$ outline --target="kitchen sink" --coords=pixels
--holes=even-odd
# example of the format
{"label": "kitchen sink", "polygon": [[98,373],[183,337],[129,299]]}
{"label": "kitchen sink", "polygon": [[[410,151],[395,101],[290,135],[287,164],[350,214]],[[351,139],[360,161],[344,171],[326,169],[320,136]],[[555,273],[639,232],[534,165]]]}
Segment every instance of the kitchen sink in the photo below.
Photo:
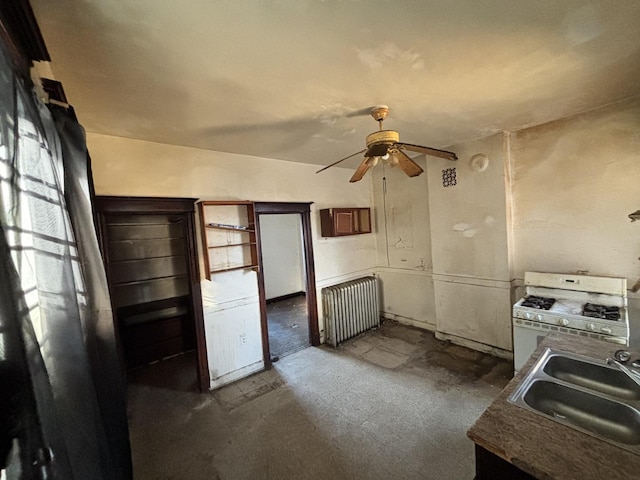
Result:
{"label": "kitchen sink", "polygon": [[554,378],[579,386],[615,397],[632,400],[640,400],[640,386],[620,370],[613,369],[605,364],[599,364],[577,358],[573,355],[561,354],[551,354],[544,366],[544,372]]}
{"label": "kitchen sink", "polygon": [[640,385],[622,371],[607,365],[606,361],[547,348],[507,401],[559,423],[591,435],[636,454],[640,456]]}
{"label": "kitchen sink", "polygon": [[594,395],[559,383],[541,380],[537,380],[531,384],[524,395],[524,402],[532,408],[552,418],[581,428],[602,437],[610,439],[616,442],[632,445],[640,445],[640,412],[625,404],[598,395]]}

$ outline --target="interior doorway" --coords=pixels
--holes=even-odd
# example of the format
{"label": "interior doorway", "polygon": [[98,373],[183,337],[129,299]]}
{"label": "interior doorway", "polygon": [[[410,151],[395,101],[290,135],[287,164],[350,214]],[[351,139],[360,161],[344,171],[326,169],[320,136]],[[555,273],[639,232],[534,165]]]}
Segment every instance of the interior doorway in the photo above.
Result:
{"label": "interior doorway", "polygon": [[275,203],[259,202],[255,204],[257,242],[261,268],[258,277],[261,301],[261,317],[264,361],[266,366],[282,357],[311,345],[320,345],[317,311],[314,264],[310,222],[310,203]]}
{"label": "interior doorway", "polygon": [[266,311],[271,362],[276,361],[280,358],[310,346],[309,325],[306,297],[305,268],[301,214],[272,214],[261,216],[260,235],[266,304]]}

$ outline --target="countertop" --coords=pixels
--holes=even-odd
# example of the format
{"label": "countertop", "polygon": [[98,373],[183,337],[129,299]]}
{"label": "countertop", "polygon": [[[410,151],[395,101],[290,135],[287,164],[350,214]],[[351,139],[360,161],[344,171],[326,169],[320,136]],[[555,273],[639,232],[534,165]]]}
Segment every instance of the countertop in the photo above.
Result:
{"label": "countertop", "polygon": [[[547,336],[521,370],[505,388],[492,404],[487,408],[468,432],[469,438],[482,447],[539,479],[578,480],[625,479],[640,479],[640,457],[616,446],[558,423],[510,403],[506,400],[527,374],[546,347],[603,359],[611,356],[620,346],[589,338],[566,334],[552,333]],[[640,358],[640,354],[633,357]]]}

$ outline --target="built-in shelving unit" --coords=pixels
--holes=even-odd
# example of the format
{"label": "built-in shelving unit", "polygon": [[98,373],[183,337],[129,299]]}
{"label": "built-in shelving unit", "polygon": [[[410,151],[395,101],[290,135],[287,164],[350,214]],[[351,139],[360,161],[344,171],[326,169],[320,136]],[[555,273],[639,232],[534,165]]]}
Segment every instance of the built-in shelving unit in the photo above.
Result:
{"label": "built-in shelving unit", "polygon": [[195,234],[194,209],[195,198],[163,198],[98,196],[95,200],[98,222],[99,236],[109,287],[119,348],[127,368],[136,368],[161,359],[196,349],[200,387],[204,390],[209,388],[208,366],[204,344],[204,330]]}
{"label": "built-in shelving unit", "polygon": [[206,278],[211,279],[211,274],[247,269],[258,270],[258,262],[255,229],[254,204],[250,201],[202,201],[198,203],[206,272]]}

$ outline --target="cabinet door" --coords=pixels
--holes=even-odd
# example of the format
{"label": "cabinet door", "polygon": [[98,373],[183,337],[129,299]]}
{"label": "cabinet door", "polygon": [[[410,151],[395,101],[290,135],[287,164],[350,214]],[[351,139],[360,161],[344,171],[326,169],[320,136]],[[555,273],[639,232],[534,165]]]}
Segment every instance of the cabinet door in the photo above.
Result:
{"label": "cabinet door", "polygon": [[355,233],[371,233],[370,208],[360,208],[355,210],[356,225],[355,226]]}
{"label": "cabinet door", "polygon": [[334,213],[334,227],[336,235],[349,235],[354,233],[354,218],[353,211],[349,209],[341,210],[336,209]]}

